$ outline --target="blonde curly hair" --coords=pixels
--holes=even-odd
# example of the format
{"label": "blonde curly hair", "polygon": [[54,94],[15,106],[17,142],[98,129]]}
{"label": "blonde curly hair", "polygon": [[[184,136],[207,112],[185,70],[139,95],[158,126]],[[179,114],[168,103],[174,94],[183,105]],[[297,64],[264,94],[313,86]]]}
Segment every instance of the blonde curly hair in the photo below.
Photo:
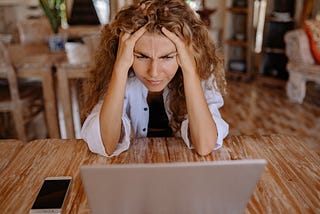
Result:
{"label": "blonde curly hair", "polygon": [[[182,36],[187,43],[192,45],[195,52],[195,59],[197,67],[197,71],[201,79],[207,79],[214,73],[215,89],[225,94],[226,83],[222,60],[216,55],[216,48],[214,43],[209,36],[207,27],[200,19],[198,15],[182,0],[141,0],[121,10],[109,24],[102,29],[100,37],[100,44],[96,54],[95,67],[92,69],[87,90],[87,99],[84,110],[84,116],[88,115],[92,109],[104,96],[108,87],[117,53],[119,36],[121,31],[133,33],[146,24],[148,32],[162,34],[161,27],[165,27],[170,31]],[[170,91],[169,95],[170,105],[169,107],[173,114],[170,122],[176,131],[187,114],[185,98],[182,72],[180,68],[168,86]],[[128,75],[135,75],[131,67]]]}

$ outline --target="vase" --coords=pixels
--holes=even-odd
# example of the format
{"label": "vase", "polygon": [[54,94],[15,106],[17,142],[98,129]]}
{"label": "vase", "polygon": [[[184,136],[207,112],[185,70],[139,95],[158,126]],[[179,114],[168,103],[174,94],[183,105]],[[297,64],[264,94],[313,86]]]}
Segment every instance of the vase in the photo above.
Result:
{"label": "vase", "polygon": [[65,44],[67,40],[67,36],[64,34],[56,34],[49,36],[47,39],[48,46],[49,50],[54,52],[63,51],[65,48]]}

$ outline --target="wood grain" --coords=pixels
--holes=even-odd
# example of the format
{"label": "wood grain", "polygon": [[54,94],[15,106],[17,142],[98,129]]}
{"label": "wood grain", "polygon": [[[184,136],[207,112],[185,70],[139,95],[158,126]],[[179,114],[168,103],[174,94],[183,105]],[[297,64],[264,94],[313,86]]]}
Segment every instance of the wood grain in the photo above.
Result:
{"label": "wood grain", "polygon": [[[315,151],[320,155],[320,105],[315,104],[320,101],[320,90],[315,88],[308,88],[305,101],[301,104],[293,103],[289,101],[284,88],[269,87],[263,85],[257,81],[247,83],[239,81],[228,81],[228,93],[224,98],[225,104],[220,110],[222,116],[228,123],[230,128],[229,135],[267,135],[276,134],[293,135],[303,140],[307,144],[309,148]],[[313,89],[317,95],[312,97],[308,95]]]}
{"label": "wood grain", "polygon": [[17,154],[22,148],[25,143],[21,141],[17,140],[4,139],[0,139],[0,173],[4,170],[11,161],[12,160],[17,156]]}
{"label": "wood grain", "polygon": [[[73,182],[63,213],[90,213],[87,200],[80,177],[79,170],[80,165],[98,164],[158,163],[163,162],[194,162],[224,160],[257,159],[266,159],[268,164],[246,208],[245,213],[319,213],[320,209],[319,197],[320,193],[320,159],[317,153],[308,149],[307,145],[297,137],[282,135],[259,136],[255,135],[229,137],[225,140],[222,148],[205,157],[197,155],[194,150],[189,150],[180,138],[142,138],[133,140],[132,144],[129,150],[115,157],[107,158],[91,153],[83,140],[70,140],[50,139],[38,140],[25,144],[11,142],[4,143],[0,142],[0,152],[5,153],[14,148],[16,149],[14,158],[7,158],[11,161],[1,170],[0,179],[0,210],[4,213],[27,213],[32,205],[43,179],[48,176],[54,176],[69,175],[73,177]],[[0,166],[3,166],[7,159],[1,158]]]}

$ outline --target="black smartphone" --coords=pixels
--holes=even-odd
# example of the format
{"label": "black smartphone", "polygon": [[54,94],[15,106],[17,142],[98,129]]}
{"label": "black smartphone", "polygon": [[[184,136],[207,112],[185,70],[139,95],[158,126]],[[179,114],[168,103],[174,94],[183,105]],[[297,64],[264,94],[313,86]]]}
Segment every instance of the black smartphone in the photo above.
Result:
{"label": "black smartphone", "polygon": [[65,200],[72,180],[72,176],[62,176],[60,177],[49,177],[45,178],[36,198],[32,207],[29,213],[61,213],[63,206]]}

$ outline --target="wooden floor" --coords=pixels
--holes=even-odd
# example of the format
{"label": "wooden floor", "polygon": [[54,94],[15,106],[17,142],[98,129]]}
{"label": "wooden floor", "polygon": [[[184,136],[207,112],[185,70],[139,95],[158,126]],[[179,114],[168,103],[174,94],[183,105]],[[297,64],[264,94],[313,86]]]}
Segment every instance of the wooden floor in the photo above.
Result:
{"label": "wooden floor", "polygon": [[230,128],[229,135],[239,135],[243,134],[250,135],[254,134],[265,135],[277,133],[293,135],[298,136],[304,139],[312,149],[316,150],[320,156],[320,91],[308,90],[307,95],[303,104],[291,103],[287,98],[284,88],[280,88],[262,85],[256,82],[247,83],[231,80],[228,83],[228,93],[224,99],[225,103],[221,110],[222,117],[229,123]]}

